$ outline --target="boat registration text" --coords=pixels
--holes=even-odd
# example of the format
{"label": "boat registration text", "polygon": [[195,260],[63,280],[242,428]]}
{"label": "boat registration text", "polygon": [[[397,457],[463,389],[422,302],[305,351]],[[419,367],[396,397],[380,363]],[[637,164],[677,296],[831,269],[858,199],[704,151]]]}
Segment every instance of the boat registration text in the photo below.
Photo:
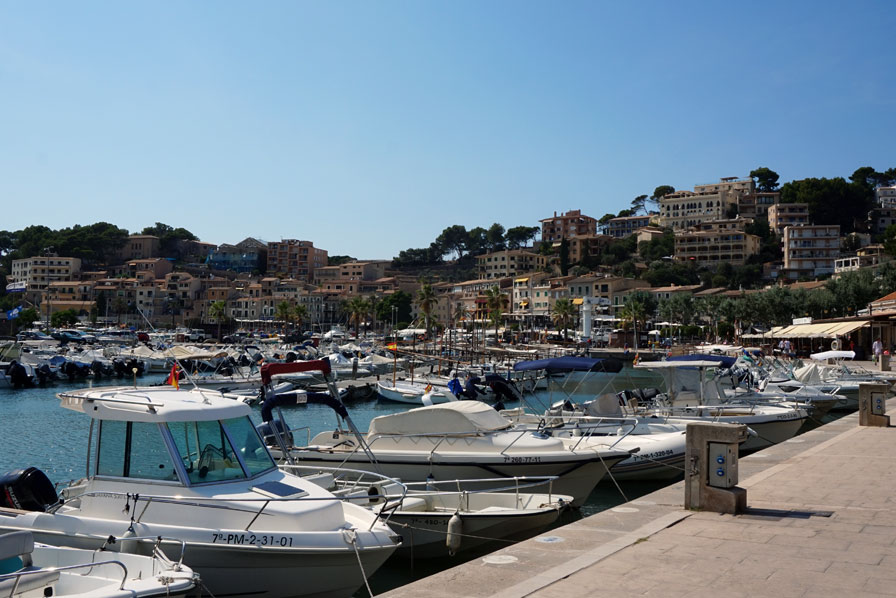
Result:
{"label": "boat registration text", "polygon": [[293,538],[288,536],[267,535],[263,535],[236,533],[212,533],[212,542],[219,544],[242,545],[276,546],[283,547],[289,547],[293,546]]}

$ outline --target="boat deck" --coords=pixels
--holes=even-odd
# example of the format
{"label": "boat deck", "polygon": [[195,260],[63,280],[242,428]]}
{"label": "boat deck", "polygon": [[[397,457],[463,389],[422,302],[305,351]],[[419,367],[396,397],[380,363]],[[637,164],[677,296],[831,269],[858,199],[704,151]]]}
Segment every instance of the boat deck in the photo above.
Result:
{"label": "boat deck", "polygon": [[[858,414],[853,414],[739,461],[739,485],[747,490],[748,513],[731,515],[683,510],[683,482],[397,589],[381,595],[394,598],[417,597],[573,598],[599,595],[603,598],[640,596],[736,597],[772,596],[782,598],[793,596],[896,595],[896,428],[858,427]],[[888,402],[889,413],[896,413],[896,398]]]}

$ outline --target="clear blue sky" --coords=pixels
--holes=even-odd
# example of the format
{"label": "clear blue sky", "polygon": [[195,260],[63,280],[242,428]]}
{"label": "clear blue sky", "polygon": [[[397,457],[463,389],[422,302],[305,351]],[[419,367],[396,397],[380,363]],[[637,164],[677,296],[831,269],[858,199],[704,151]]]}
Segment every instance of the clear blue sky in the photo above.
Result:
{"label": "clear blue sky", "polygon": [[106,220],[135,232],[158,221],[188,228],[206,242],[233,243],[245,237],[309,239],[332,254],[389,259],[405,248],[427,246],[446,226],[533,225],[556,212],[577,209],[596,217],[628,207],[632,198],[665,183],[680,189],[769,166],[785,181],[814,176],[847,176],[864,164],[881,170],[896,166],[896,11],[892,2],[538,2],[510,1],[304,2],[216,2],[2,2],[0,15],[0,229],[16,230],[35,223],[57,228]]}

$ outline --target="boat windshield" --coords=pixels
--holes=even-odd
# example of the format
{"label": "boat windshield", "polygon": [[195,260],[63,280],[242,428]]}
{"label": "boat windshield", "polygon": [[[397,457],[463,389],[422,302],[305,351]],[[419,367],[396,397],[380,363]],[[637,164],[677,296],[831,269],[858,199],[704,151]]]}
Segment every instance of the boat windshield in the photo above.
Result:
{"label": "boat windshield", "polygon": [[168,449],[159,431],[159,425],[155,423],[131,422],[106,420],[101,422],[99,433],[96,472],[98,476],[123,477],[139,479],[177,481],[178,477]]}
{"label": "boat windshield", "polygon": [[[275,467],[272,459],[267,451],[262,445],[257,433],[248,417],[243,417],[220,421],[169,422],[167,425],[188,476],[191,485],[230,480],[243,479]],[[241,458],[248,471],[244,471],[240,463]]]}

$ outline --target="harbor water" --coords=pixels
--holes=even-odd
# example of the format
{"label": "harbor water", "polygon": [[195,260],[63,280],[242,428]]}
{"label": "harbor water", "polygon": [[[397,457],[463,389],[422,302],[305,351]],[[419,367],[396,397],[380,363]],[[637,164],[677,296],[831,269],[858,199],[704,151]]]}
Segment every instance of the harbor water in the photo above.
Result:
{"label": "harbor water", "polygon": [[[82,414],[60,407],[57,393],[90,385],[97,386],[125,385],[129,380],[109,378],[97,381],[58,382],[50,386],[13,390],[0,388],[0,436],[4,447],[0,454],[0,475],[13,470],[34,467],[41,468],[57,486],[63,486],[69,481],[84,477],[86,470],[86,444],[90,420]],[[393,560],[389,562],[372,576],[369,582],[374,593],[379,593],[475,558],[502,546],[501,542],[495,542],[477,552],[462,552],[451,559],[424,561]],[[582,517],[607,509],[655,490],[669,482],[621,484],[619,489],[609,479],[604,479],[581,509],[565,513],[556,525],[562,525]],[[338,424],[336,414],[328,407],[321,405],[308,405],[282,409],[283,416],[294,431],[297,442],[302,442],[320,432],[333,429]],[[362,431],[374,417],[404,410],[407,406],[380,400],[355,401],[349,405],[350,415]],[[165,380],[165,375],[150,375],[137,379],[138,386],[160,384]],[[543,393],[532,398],[535,404],[549,404],[556,396]],[[257,424],[261,423],[260,408],[255,406],[251,418]],[[362,588],[357,595],[367,596],[367,588]]]}

